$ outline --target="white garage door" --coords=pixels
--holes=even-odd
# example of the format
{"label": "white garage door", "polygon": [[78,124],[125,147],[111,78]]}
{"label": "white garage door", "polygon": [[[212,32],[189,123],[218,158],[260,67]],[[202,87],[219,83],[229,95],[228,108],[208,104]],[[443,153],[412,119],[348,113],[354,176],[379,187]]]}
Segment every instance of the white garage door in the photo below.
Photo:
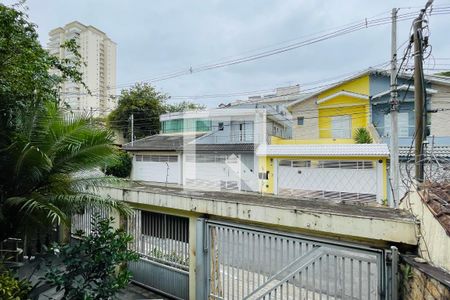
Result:
{"label": "white garage door", "polygon": [[340,161],[322,160],[318,161],[302,160],[280,160],[278,163],[277,189],[279,195],[315,198],[356,200],[368,201],[377,199],[377,176],[376,165],[371,161]]}
{"label": "white garage door", "polygon": [[140,181],[148,181],[166,183],[179,183],[180,173],[180,169],[179,165],[178,156],[160,155],[135,155],[133,165],[132,179]]}
{"label": "white garage door", "polygon": [[233,154],[229,155],[221,154],[201,154],[197,155],[193,154],[186,154],[184,173],[185,179],[185,185],[191,188],[210,190],[240,190],[240,164],[238,156]]}

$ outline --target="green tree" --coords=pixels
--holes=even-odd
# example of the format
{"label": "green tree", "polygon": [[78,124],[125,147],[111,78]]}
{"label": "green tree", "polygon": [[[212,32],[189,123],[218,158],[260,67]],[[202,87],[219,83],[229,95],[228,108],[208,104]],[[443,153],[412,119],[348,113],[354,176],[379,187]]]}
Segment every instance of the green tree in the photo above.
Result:
{"label": "green tree", "polygon": [[136,138],[139,138],[154,134],[159,132],[160,125],[159,120],[159,116],[167,111],[165,107],[168,96],[157,91],[150,84],[144,83],[137,83],[131,88],[122,90],[119,98],[118,107],[108,115],[108,123],[111,128],[123,131],[125,137],[129,139],[130,137],[130,116],[134,114],[134,134]]}
{"label": "green tree", "polygon": [[178,103],[172,104],[167,104],[166,107],[166,111],[169,112],[180,112],[194,110],[201,110],[206,109],[206,106],[204,105],[188,101],[183,101]]}
{"label": "green tree", "polygon": [[116,150],[111,146],[112,135],[107,131],[97,127],[85,118],[73,118],[62,115],[58,109],[62,104],[59,95],[59,84],[66,80],[81,82],[82,77],[78,69],[81,64],[76,42],[72,40],[62,46],[76,55],[74,60],[59,60],[40,46],[34,25],[28,19],[27,15],[11,7],[0,4],[0,200],[0,238],[21,234],[28,230],[32,232],[46,226],[61,221],[68,221],[72,211],[86,204],[114,207],[126,213],[127,207],[110,199],[101,198],[95,194],[95,188],[113,179],[89,175],[95,169],[116,158]]}
{"label": "green tree", "polygon": [[128,285],[131,278],[131,274],[123,265],[130,261],[134,261],[138,259],[138,254],[128,249],[128,244],[134,239],[122,230],[111,227],[112,218],[100,219],[98,215],[93,217],[92,223],[93,227],[93,233],[85,236],[81,236],[81,241],[61,246],[55,245],[53,251],[61,258],[61,263],[55,268],[51,260],[49,263],[50,267],[45,276],[46,282],[56,286],[57,290],[64,290],[64,295],[63,299],[69,300],[88,299],[111,299],[120,290],[124,288]]}
{"label": "green tree", "polygon": [[1,237],[7,237],[21,231],[25,231],[36,228],[36,223],[49,224],[62,221],[67,223],[71,214],[87,204],[97,206],[114,208],[125,214],[129,211],[128,207],[123,203],[96,195],[97,187],[117,181],[114,178],[96,174],[95,170],[117,160],[117,150],[112,144],[113,136],[111,132],[103,129],[91,123],[89,119],[81,117],[64,116],[55,105],[47,104],[46,109],[37,112],[30,117],[25,131],[15,133],[12,144],[2,152],[2,173],[7,174],[2,176],[2,183],[1,196],[3,200],[0,207],[3,214]]}
{"label": "green tree", "polygon": [[[66,59],[60,60],[50,54],[40,45],[34,24],[28,21],[27,15],[13,8],[0,4],[0,134],[0,147],[9,141],[8,130],[19,130],[23,119],[27,119],[30,114],[36,110],[42,109],[42,104],[48,102],[59,103],[60,99],[58,94],[59,84],[65,80],[70,80],[81,83],[82,74],[77,70],[81,64],[80,55],[78,54],[76,42],[71,40],[62,45],[66,50],[75,54],[75,59]],[[49,73],[50,68],[56,72]]]}
{"label": "green tree", "polygon": [[104,168],[104,172],[106,175],[110,175],[121,178],[128,178],[130,175],[132,167],[132,159],[130,155],[128,153],[124,152],[120,152],[118,159],[118,160],[111,163]]}
{"label": "green tree", "polygon": [[204,109],[206,106],[187,101],[174,104],[168,104],[167,101],[170,97],[167,95],[156,91],[154,87],[147,83],[136,83],[132,88],[122,90],[119,98],[118,107],[108,115],[108,123],[110,128],[119,130],[123,132],[125,138],[129,140],[131,135],[130,131],[131,127],[130,118],[133,113],[134,119],[134,132],[135,138],[142,138],[146,136],[159,133],[160,127],[160,123],[159,118],[161,114],[172,112],[177,112],[189,110]]}

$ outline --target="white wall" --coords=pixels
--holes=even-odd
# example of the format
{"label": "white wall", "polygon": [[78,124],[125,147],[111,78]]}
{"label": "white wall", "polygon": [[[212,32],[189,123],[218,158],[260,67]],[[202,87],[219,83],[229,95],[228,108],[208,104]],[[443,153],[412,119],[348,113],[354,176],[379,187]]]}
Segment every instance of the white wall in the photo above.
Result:
{"label": "white wall", "polygon": [[444,269],[450,273],[450,238],[442,226],[434,216],[428,207],[423,201],[417,191],[412,191],[404,198],[400,206],[402,208],[412,212],[420,223],[419,230],[417,233],[419,240],[419,255],[433,265]]}

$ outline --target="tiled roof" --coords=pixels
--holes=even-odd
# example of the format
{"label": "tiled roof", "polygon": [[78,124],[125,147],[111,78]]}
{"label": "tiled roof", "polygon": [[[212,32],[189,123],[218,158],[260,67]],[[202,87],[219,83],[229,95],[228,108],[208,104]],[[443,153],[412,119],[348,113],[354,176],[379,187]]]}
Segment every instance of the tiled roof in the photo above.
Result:
{"label": "tiled roof", "polygon": [[[435,146],[431,149],[427,147],[426,155],[438,159],[450,159],[450,146]],[[414,159],[414,144],[411,149],[411,147],[399,147],[399,156],[404,159],[408,158],[413,159]]]}
{"label": "tiled roof", "polygon": [[443,227],[446,231],[450,237],[450,183],[431,183],[426,186],[426,197],[425,201],[428,206],[435,217]]}
{"label": "tiled roof", "polygon": [[128,143],[123,145],[123,149],[129,151],[139,151],[143,150],[158,151],[174,151],[179,149],[183,144],[188,143],[200,136],[204,134],[202,133],[200,134],[159,134],[150,136],[137,140],[132,143]]}
{"label": "tiled roof", "polygon": [[262,145],[258,147],[257,154],[259,156],[263,156],[267,155],[272,156],[298,156],[321,157],[328,157],[326,156],[337,157],[345,156],[352,157],[389,157],[389,151],[386,144],[298,144],[296,145]]}
{"label": "tiled roof", "polygon": [[196,143],[198,144],[193,144],[185,145],[184,147],[184,151],[207,152],[224,152],[231,153],[248,152],[253,153],[254,149],[254,144],[252,143],[244,143],[222,144],[202,144]]}

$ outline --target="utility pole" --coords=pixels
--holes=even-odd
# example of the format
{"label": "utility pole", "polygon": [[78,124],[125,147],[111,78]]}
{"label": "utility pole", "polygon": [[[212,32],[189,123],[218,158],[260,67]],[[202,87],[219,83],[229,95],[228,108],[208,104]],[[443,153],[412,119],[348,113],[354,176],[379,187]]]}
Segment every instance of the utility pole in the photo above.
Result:
{"label": "utility pole", "polygon": [[391,135],[390,140],[391,151],[390,162],[390,173],[392,192],[392,196],[389,200],[389,206],[393,208],[397,208],[399,201],[399,157],[398,134],[398,109],[399,111],[397,88],[397,15],[398,9],[393,7],[392,12],[392,21],[391,44],[391,63],[390,86],[391,93],[390,108]]}
{"label": "utility pole", "polygon": [[423,17],[426,11],[432,4],[433,0],[428,0],[424,9],[422,9],[418,17],[414,20],[413,27],[414,49],[414,84],[415,90],[414,94],[415,98],[415,129],[416,133],[415,140],[415,178],[418,183],[424,182],[424,140],[426,124],[425,120],[426,112],[424,100],[425,96],[423,66],[423,46],[422,25]]}
{"label": "utility pole", "polygon": [[131,114],[131,144],[133,147],[134,139],[134,114]]}

